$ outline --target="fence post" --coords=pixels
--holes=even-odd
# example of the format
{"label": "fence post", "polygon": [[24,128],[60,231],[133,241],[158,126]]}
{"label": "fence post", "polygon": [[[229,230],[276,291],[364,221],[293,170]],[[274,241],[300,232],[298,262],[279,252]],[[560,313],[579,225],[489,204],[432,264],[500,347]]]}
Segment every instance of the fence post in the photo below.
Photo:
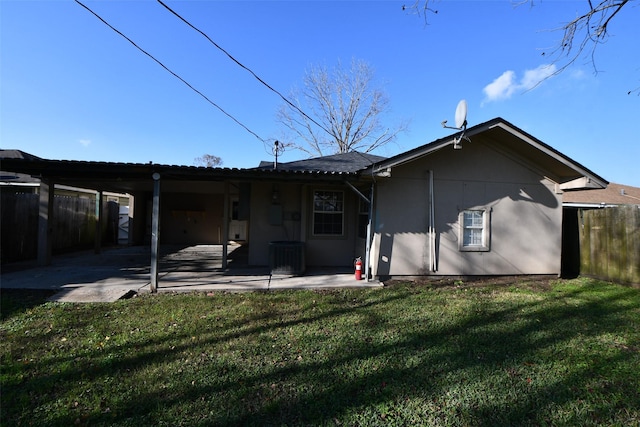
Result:
{"label": "fence post", "polygon": [[94,250],[95,254],[101,254],[102,234],[103,208],[102,202],[103,196],[103,192],[99,189],[96,194],[96,203],[95,210],[96,216],[95,227],[94,246]]}
{"label": "fence post", "polygon": [[150,291],[153,293],[157,292],[158,284],[158,267],[159,261],[158,257],[159,247],[160,217],[160,173],[155,173],[152,175],[153,181],[152,221],[151,240],[151,260],[150,273],[151,277],[150,284]]}
{"label": "fence post", "polygon": [[53,211],[54,185],[52,181],[42,178],[39,189],[39,206],[38,210],[39,214],[38,223],[38,265],[45,266],[51,264],[52,249]]}

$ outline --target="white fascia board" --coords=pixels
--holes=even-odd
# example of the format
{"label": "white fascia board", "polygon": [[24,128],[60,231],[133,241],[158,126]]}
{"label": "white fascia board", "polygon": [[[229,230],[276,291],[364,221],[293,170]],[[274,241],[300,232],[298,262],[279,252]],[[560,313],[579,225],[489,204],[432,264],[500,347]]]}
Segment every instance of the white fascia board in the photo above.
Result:
{"label": "white fascia board", "polygon": [[583,177],[570,181],[560,184],[560,190],[583,189],[602,189],[607,187],[605,184],[604,188],[597,183],[593,181],[590,177],[584,176]]}

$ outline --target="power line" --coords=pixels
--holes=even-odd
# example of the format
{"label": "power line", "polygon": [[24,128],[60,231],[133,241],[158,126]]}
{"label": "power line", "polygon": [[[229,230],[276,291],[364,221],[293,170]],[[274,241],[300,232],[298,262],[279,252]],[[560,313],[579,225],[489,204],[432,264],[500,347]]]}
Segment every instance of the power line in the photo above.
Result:
{"label": "power line", "polygon": [[267,88],[278,95],[290,106],[296,110],[302,115],[330,135],[332,135],[332,133],[319,123],[308,115],[302,110],[283,95],[279,91],[275,89],[258,76],[255,72],[240,62],[228,52],[214,41],[204,32],[196,27],[172,9],[161,0],[156,1],[191,28],[205,37],[208,41],[225,54],[234,62],[239,66],[248,72]]}
{"label": "power line", "polygon": [[108,23],[108,22],[87,6],[82,3],[78,0],[74,1],[87,10],[112,30],[124,38],[135,47],[158,64],[168,72],[178,79],[208,102],[234,121],[262,142],[266,144],[266,141],[233,116],[194,87],[176,73],[170,69],[152,55],[143,49],[121,32]]}

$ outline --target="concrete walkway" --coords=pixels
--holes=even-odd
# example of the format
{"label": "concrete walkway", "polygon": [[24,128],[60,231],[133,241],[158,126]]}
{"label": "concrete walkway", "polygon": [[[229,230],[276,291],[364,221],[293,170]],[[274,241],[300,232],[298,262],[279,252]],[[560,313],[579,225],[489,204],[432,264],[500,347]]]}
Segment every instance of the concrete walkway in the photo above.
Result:
{"label": "concrete walkway", "polygon": [[[308,289],[383,286],[379,281],[356,281],[352,271],[326,270],[309,270],[302,276],[270,275],[268,267],[256,268],[247,267],[243,254],[243,246],[229,244],[228,269],[222,270],[222,245],[197,245],[193,246],[161,246],[158,292],[262,291],[285,289]],[[150,292],[150,251],[148,247],[128,247],[103,250],[101,254],[87,253],[54,256],[51,266],[31,268],[10,272],[3,271],[0,275],[0,288],[41,289],[60,290],[50,299],[54,301],[85,302],[109,302],[138,293]]]}

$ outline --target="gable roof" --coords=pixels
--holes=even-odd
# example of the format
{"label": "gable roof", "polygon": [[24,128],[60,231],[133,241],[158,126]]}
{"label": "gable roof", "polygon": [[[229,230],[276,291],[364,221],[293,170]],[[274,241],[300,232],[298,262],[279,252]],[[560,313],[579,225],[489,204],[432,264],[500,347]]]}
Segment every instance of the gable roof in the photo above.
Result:
{"label": "gable roof", "polygon": [[597,207],[615,205],[623,205],[627,204],[640,205],[640,188],[616,183],[610,183],[607,188],[601,189],[581,190],[564,192],[563,197],[563,205],[568,206],[583,207]]}
{"label": "gable roof", "polygon": [[[342,153],[283,163],[278,163],[276,170],[281,171],[315,172],[326,173],[354,173],[366,168],[377,162],[384,160],[385,158],[380,156],[353,151],[354,152]],[[274,169],[274,162],[263,162],[255,169],[265,170]]]}
{"label": "gable roof", "polygon": [[[499,117],[466,129],[464,135],[473,141],[475,137],[488,139],[496,146],[506,151],[515,153],[544,170],[548,178],[559,184],[562,189],[579,188],[605,188],[609,182],[604,179],[579,163],[505,120]],[[368,173],[382,173],[387,172],[392,168],[429,155],[448,146],[453,146],[456,140],[463,132],[458,133],[436,140],[430,143],[386,159],[367,169]],[[468,141],[463,140],[462,144],[468,144]]]}

